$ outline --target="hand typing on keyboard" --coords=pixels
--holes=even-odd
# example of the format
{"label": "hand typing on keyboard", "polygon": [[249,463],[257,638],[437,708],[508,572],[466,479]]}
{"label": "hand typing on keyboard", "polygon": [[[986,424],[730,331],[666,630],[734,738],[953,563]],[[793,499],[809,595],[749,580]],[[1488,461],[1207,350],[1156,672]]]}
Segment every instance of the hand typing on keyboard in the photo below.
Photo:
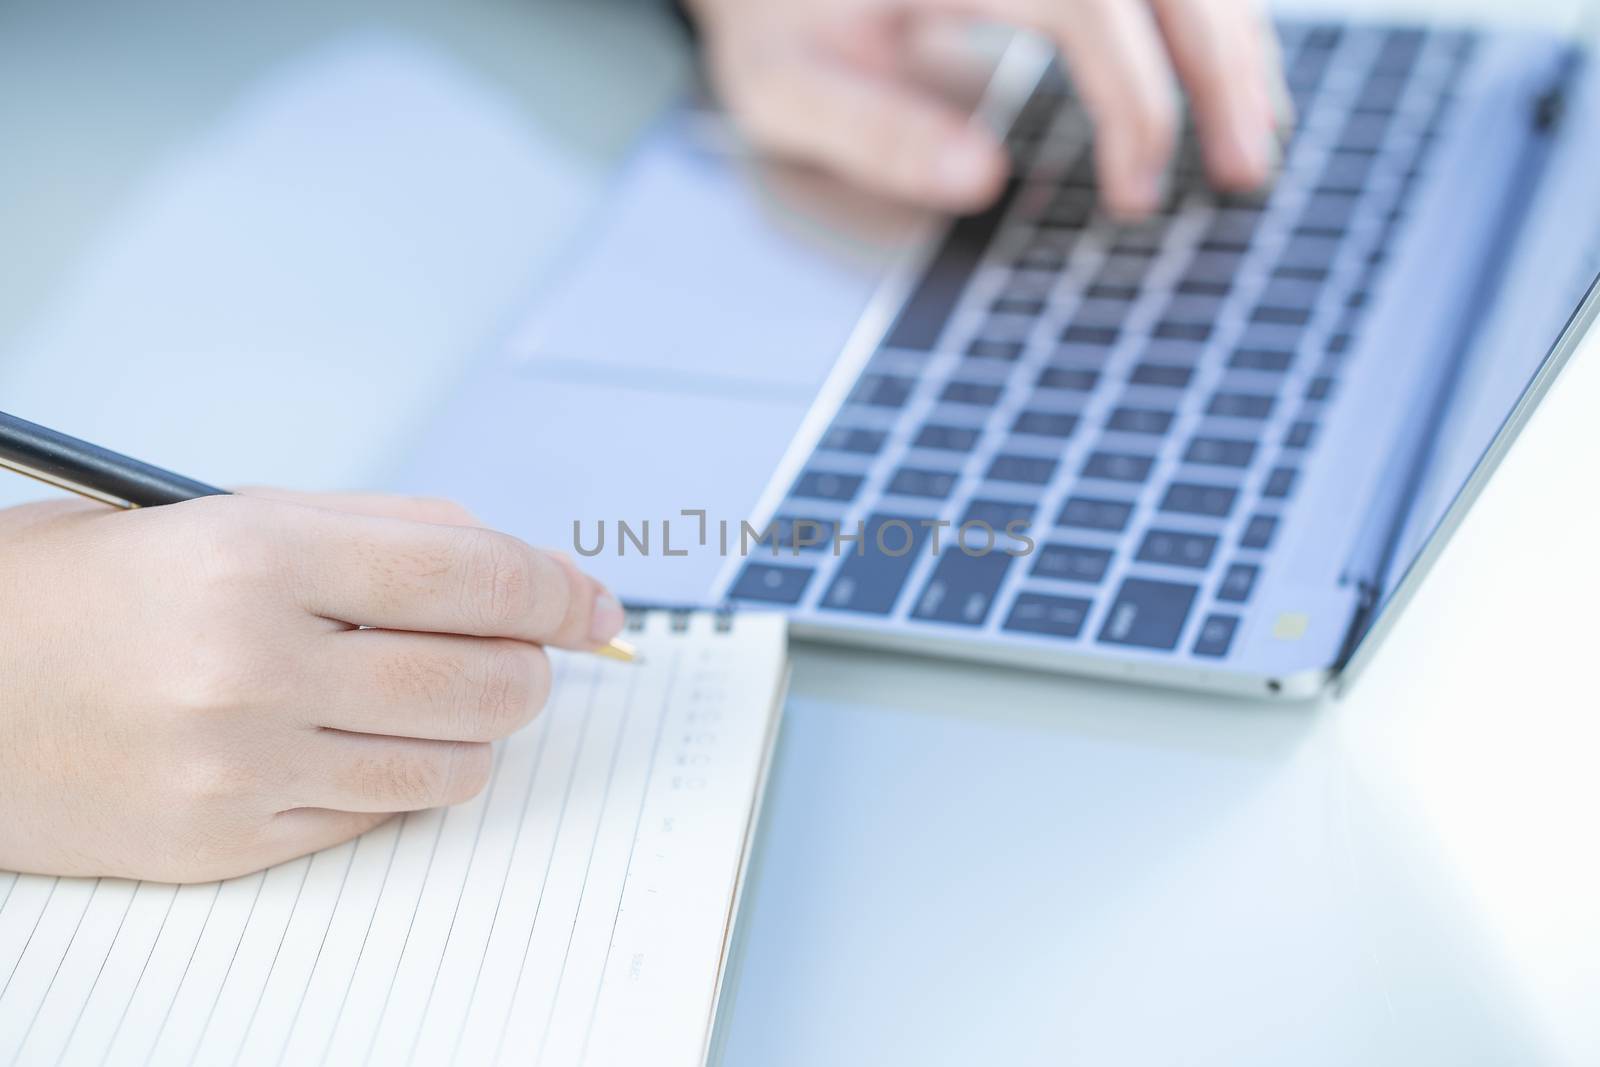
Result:
{"label": "hand typing on keyboard", "polygon": [[1008,165],[1000,141],[907,74],[919,34],[940,23],[966,19],[1007,23],[1043,33],[1058,46],[1097,129],[1097,171],[1102,201],[1114,214],[1139,217],[1155,209],[1179,124],[1178,83],[1189,93],[1209,176],[1222,189],[1254,189],[1270,176],[1281,79],[1275,42],[1250,0],[791,0],[687,0],[705,33],[712,76],[732,112],[757,142],[773,151],[817,162],[864,186],[951,211],[981,209],[999,193]]}

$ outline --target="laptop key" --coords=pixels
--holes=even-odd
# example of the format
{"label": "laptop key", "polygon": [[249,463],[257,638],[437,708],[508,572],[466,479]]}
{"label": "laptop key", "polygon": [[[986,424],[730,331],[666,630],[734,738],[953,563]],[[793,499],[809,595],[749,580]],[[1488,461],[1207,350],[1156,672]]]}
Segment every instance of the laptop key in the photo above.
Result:
{"label": "laptop key", "polygon": [[1257,446],[1254,441],[1240,439],[1201,436],[1191,439],[1184,455],[1184,461],[1195,464],[1241,468],[1248,467],[1253,461]]}
{"label": "laptop key", "polygon": [[775,554],[795,554],[808,551],[817,551],[831,543],[837,525],[836,520],[825,519],[813,516],[781,514],[773,519],[770,526],[771,536],[761,538],[758,543],[768,546],[776,550]]}
{"label": "laptop key", "polygon": [[970,452],[981,435],[978,429],[930,423],[922,426],[913,442],[914,447],[945,451]]}
{"label": "laptop key", "polygon": [[886,493],[931,499],[946,499],[957,482],[957,475],[952,472],[901,467],[892,477],[886,488]]}
{"label": "laptop key", "polygon": [[1311,444],[1315,434],[1316,424],[1309,420],[1298,420],[1290,425],[1287,431],[1283,442],[1285,447],[1295,449],[1307,449]]}
{"label": "laptop key", "polygon": [[1272,470],[1265,483],[1262,492],[1263,497],[1271,499],[1278,499],[1287,498],[1292,492],[1297,476],[1297,470],[1292,467],[1279,467]]}
{"label": "laptop key", "polygon": [[1134,384],[1185,389],[1193,377],[1192,367],[1149,363],[1141,363],[1133,368],[1129,378],[1130,382]]}
{"label": "laptop key", "polygon": [[853,547],[844,556],[827,590],[819,600],[819,608],[887,616],[893,609],[909,575],[918,560],[930,528],[914,517],[874,513],[866,521],[859,550]]}
{"label": "laptop key", "polygon": [[791,492],[792,497],[848,502],[854,498],[863,481],[863,476],[823,471],[806,471],[800,476]]}
{"label": "laptop key", "polygon": [[1203,341],[1210,337],[1213,328],[1207,323],[1163,321],[1157,323],[1152,330],[1152,336],[1158,338]]}
{"label": "laptop key", "polygon": [[1238,616],[1225,614],[1211,614],[1203,621],[1193,649],[1194,655],[1215,658],[1226,657],[1239,621]]}
{"label": "laptop key", "polygon": [[971,342],[966,351],[967,356],[976,359],[993,359],[1005,361],[1015,361],[1019,359],[1024,349],[1024,343],[1017,341],[994,340],[980,337]]}
{"label": "laptop key", "polygon": [[751,562],[745,566],[730,592],[730,598],[792,605],[799,602],[814,573],[810,566],[787,565]]}
{"label": "laptop key", "polygon": [[1079,324],[1074,323],[1067,326],[1059,335],[1062,342],[1108,346],[1115,344],[1120,334],[1120,329],[1113,327]]}
{"label": "laptop key", "polygon": [[1036,383],[1039,388],[1054,389],[1082,392],[1092,391],[1098,383],[1100,377],[1099,372],[1080,368],[1047,366],[1040,373]]}
{"label": "laptop key", "polygon": [[1252,592],[1259,574],[1259,568],[1255,564],[1235,563],[1228,567],[1216,591],[1216,598],[1221,601],[1240,603],[1247,601]]}
{"label": "laptop key", "polygon": [[1091,298],[1083,301],[1074,312],[1071,320],[1074,325],[1119,328],[1126,319],[1130,305],[1128,300],[1096,298]]}
{"label": "laptop key", "polygon": [[1256,515],[1251,518],[1240,538],[1241,548],[1263,550],[1269,547],[1277,529],[1278,520],[1275,516],[1265,515]]}
{"label": "laptop key", "polygon": [[818,446],[818,450],[836,451],[859,454],[876,454],[881,448],[887,435],[881,431],[859,428],[835,426],[829,429]]}
{"label": "laptop key", "polygon": [[1148,256],[1113,253],[1106,258],[1096,279],[1099,284],[1137,287],[1143,282],[1148,271],[1151,261]]}
{"label": "laptop key", "polygon": [[1082,477],[1134,483],[1143,482],[1148,476],[1154,462],[1152,457],[1144,455],[1097,451],[1090,454],[1081,470]]}
{"label": "laptop key", "polygon": [[979,406],[995,406],[1004,390],[1002,386],[992,384],[957,380],[948,382],[941,393],[941,400],[950,403]]}
{"label": "laptop key", "polygon": [[1304,325],[1310,321],[1311,313],[1309,309],[1261,305],[1252,310],[1250,318],[1252,322],[1298,326]]}
{"label": "laptop key", "polygon": [[1048,635],[1065,638],[1075,638],[1080,634],[1091,607],[1091,601],[1085,598],[1053,596],[1022,591],[1017,597],[1003,626],[1005,630]]}
{"label": "laptop key", "polygon": [[952,225],[909,299],[905,302],[885,341],[886,346],[915,350],[930,350],[938,343],[946,323],[1006,214],[1019,183],[1011,181],[995,204],[983,212],[959,219]]}
{"label": "laptop key", "polygon": [[951,548],[943,552],[933,574],[919,596],[913,618],[976,627],[983,624],[1014,557],[999,549],[972,556],[958,548]]}
{"label": "laptop key", "polygon": [[1103,643],[1140,647],[1158,650],[1171,650],[1175,648],[1197,594],[1197,587],[1187,584],[1139,578],[1129,578],[1124,580],[1108,612],[1097,639]]}
{"label": "laptop key", "polygon": [[1056,519],[1056,525],[1063,527],[1088,529],[1112,532],[1125,530],[1134,506],[1128,502],[1098,498],[1075,496],[1065,501]]}
{"label": "laptop key", "polygon": [[[986,526],[997,534],[997,542],[1009,529],[1014,528],[1024,533],[1036,510],[1033,504],[1023,502],[978,498],[969,502],[959,525],[965,527],[974,524]],[[983,547],[987,542],[974,534],[974,539],[969,546],[974,549]]]}
{"label": "laptop key", "polygon": [[1356,194],[1329,190],[1324,190],[1314,193],[1301,214],[1299,226],[1300,230],[1321,230],[1333,233],[1341,232],[1348,227],[1355,213],[1357,202]]}
{"label": "laptop key", "polygon": [[1230,487],[1181,482],[1175,482],[1168,487],[1160,505],[1160,510],[1175,513],[1224,518],[1230,514],[1238,496],[1238,491]]}
{"label": "laptop key", "polygon": [[1331,154],[1319,180],[1318,190],[1323,192],[1358,193],[1365,190],[1375,157],[1368,153],[1344,152],[1336,151]]}
{"label": "laptop key", "polygon": [[1072,544],[1053,543],[1040,546],[1034,556],[1035,561],[1030,573],[1036,577],[1097,584],[1104,577],[1112,558],[1112,552],[1108,549]]}
{"label": "laptop key", "polygon": [[1222,301],[1218,296],[1180,293],[1170,299],[1161,317],[1163,323],[1180,323],[1209,325],[1215,322],[1221,309]]}
{"label": "laptop key", "polygon": [[1216,251],[1200,251],[1191,261],[1181,277],[1183,281],[1188,281],[1231,284],[1237,273],[1243,257],[1239,253]]}
{"label": "laptop key", "polygon": [[1255,419],[1265,419],[1271,416],[1275,401],[1271,395],[1246,393],[1231,391],[1219,391],[1212,396],[1206,411],[1213,416]]}
{"label": "laptop key", "polygon": [[1123,406],[1113,410],[1107,420],[1106,429],[1119,432],[1152,435],[1163,435],[1170,429],[1175,415],[1169,410]]}
{"label": "laptop key", "polygon": [[1289,351],[1259,348],[1240,348],[1235,350],[1228,365],[1236,369],[1255,370],[1279,373],[1286,371],[1292,363],[1293,353]]}
{"label": "laptop key", "polygon": [[1337,239],[1322,236],[1306,235],[1296,235],[1290,239],[1278,261],[1278,266],[1291,268],[1306,267],[1324,267],[1331,263],[1338,251],[1339,243]]}
{"label": "laptop key", "polygon": [[1147,532],[1136,554],[1138,561],[1192,568],[1203,569],[1209,565],[1218,541],[1216,536],[1175,530],[1153,529]]}
{"label": "laptop key", "polygon": [[1030,410],[1019,413],[1012,426],[1012,432],[1020,434],[1029,434],[1057,438],[1070,437],[1078,425],[1079,417],[1072,413]]}
{"label": "laptop key", "polygon": [[1036,297],[1018,296],[1002,294],[991,304],[991,310],[995,313],[1025,316],[1037,316],[1042,313],[1045,306],[1045,300]]}
{"label": "laptop key", "polygon": [[851,397],[853,402],[880,407],[900,408],[904,406],[916,384],[915,379],[893,375],[868,375],[861,379]]}
{"label": "laptop key", "polygon": [[1059,464],[1052,458],[1007,454],[1001,454],[994,457],[985,476],[991,481],[1010,482],[1034,485],[1045,485],[1052,479]]}

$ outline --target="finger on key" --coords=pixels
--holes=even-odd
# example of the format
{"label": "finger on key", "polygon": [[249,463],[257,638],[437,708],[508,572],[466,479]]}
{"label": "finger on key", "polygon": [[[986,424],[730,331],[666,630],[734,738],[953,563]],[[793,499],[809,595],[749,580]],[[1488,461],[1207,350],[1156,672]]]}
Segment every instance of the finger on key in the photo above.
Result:
{"label": "finger on key", "polygon": [[1257,188],[1269,177],[1275,154],[1276,133],[1262,23],[1246,0],[1155,0],[1153,5],[1174,63],[1191,101],[1199,140],[1212,181],[1223,189]]}
{"label": "finger on key", "polygon": [[1050,0],[952,0],[950,8],[976,17],[1002,20],[1042,32],[1058,45],[1095,127],[1097,167],[1103,203],[1113,214],[1137,218],[1158,208],[1180,121],[1176,80],[1150,9],[1138,0],[1085,0],[1063,4]]}

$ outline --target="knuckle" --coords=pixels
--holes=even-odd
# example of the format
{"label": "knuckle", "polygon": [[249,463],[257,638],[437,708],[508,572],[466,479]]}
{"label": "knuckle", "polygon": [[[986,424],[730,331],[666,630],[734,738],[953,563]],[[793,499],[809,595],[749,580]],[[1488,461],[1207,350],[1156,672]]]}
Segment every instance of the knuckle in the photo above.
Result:
{"label": "knuckle", "polygon": [[184,504],[195,509],[190,513],[203,517],[191,527],[193,541],[187,547],[203,587],[229,593],[244,585],[253,584],[276,570],[279,556],[275,540],[270,534],[273,510],[267,502],[239,496],[205,498]]}
{"label": "knuckle", "polygon": [[491,653],[477,696],[473,726],[469,735],[485,740],[504,737],[518,729],[530,719],[537,706],[536,699],[542,701],[539,691],[540,662],[544,655],[532,646],[507,643]]}
{"label": "knuckle", "polygon": [[467,611],[470,618],[478,620],[485,629],[502,632],[526,620],[531,613],[538,583],[537,567],[531,553],[519,542],[505,535],[474,531],[478,534],[470,539],[468,577],[464,594],[468,599]]}
{"label": "knuckle", "polygon": [[410,752],[363,758],[357,761],[353,769],[357,789],[363,797],[387,806],[391,804],[403,808],[421,808],[435,806],[440,803],[448,780],[448,769],[442,759],[422,757]]}
{"label": "knuckle", "polygon": [[460,742],[451,744],[446,770],[442,804],[455,804],[468,800],[480,794],[487,786],[493,770],[493,747],[487,743]]}
{"label": "knuckle", "polygon": [[397,705],[417,704],[430,705],[456,695],[463,682],[465,671],[459,660],[416,648],[408,648],[385,657],[377,664],[375,684],[388,701]]}
{"label": "knuckle", "polygon": [[492,745],[478,742],[431,742],[423,752],[413,748],[381,756],[364,758],[355,767],[356,785],[363,796],[384,806],[402,809],[421,809],[454,804],[476,795],[487,783],[492,766]]}
{"label": "knuckle", "polygon": [[536,568],[538,577],[531,607],[531,614],[538,632],[542,634],[550,634],[562,628],[572,617],[575,604],[574,588],[578,579],[576,567],[568,560],[560,560],[544,554],[538,554]]}
{"label": "knuckle", "polygon": [[193,644],[188,662],[180,668],[165,673],[169,707],[178,712],[199,715],[242,710],[272,703],[274,680],[283,678],[283,672],[272,663],[274,657],[264,648],[226,633],[213,633]]}
{"label": "knuckle", "polygon": [[193,755],[183,761],[169,779],[173,794],[172,817],[178,821],[181,839],[210,847],[224,842],[227,836],[218,834],[217,828],[230,822],[244,801],[260,792],[264,783],[261,773],[247,760],[231,758],[223,752],[201,752]]}

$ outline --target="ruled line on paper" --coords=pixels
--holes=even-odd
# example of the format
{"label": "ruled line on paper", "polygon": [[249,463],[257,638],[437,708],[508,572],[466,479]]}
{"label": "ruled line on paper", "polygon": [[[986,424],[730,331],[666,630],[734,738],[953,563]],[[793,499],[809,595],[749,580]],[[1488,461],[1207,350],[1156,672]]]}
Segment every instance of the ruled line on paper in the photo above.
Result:
{"label": "ruled line on paper", "polygon": [[144,883],[139,881],[129,895],[112,937],[107,944],[92,982],[79,1004],[72,1023],[62,1044],[63,1056],[70,1047],[82,1018],[94,996],[105,970],[106,965],[112,956],[137,896]]}
{"label": "ruled line on paper", "polygon": [[[580,912],[591,873],[596,849],[605,826],[604,816],[609,804],[611,791],[616,775],[617,762],[627,736],[628,717],[626,709],[631,708],[638,676],[634,674],[630,679],[622,719],[618,727],[607,769],[607,775],[585,862],[584,873],[579,883],[578,908]],[[573,940],[578,928],[578,915],[576,910],[568,933],[554,992],[549,1002],[539,1048],[535,1058],[535,1065],[542,1063],[545,1046],[564,983]]]}
{"label": "ruled line on paper", "polygon": [[106,1044],[106,1055],[102,1059],[102,1064],[115,1047],[132,1004],[143,982],[151,961],[165,931],[178,895],[178,887],[174,886],[161,921],[146,953],[140,969]]}
{"label": "ruled line on paper", "polygon": [[188,1062],[192,1067],[196,1061],[214,1019],[216,1010],[238,958],[238,951],[249,931],[251,921],[260,902],[261,892],[267,877],[267,871],[262,871],[256,878],[256,884],[250,907],[233,946],[228,965],[215,991],[203,1026],[191,1052]]}
{"label": "ruled line on paper", "polygon": [[207,913],[196,938],[187,957],[185,965],[169,1000],[160,1025],[152,1041],[144,1062],[147,1067],[153,1060],[156,1051],[160,1046],[161,1039],[171,1018],[172,1011],[183,988],[215,911],[215,906],[221,895],[223,883],[218,882],[208,906]]}
{"label": "ruled line on paper", "polygon": [[[514,868],[521,843],[535,784],[540,780],[540,773],[551,730],[549,715],[542,720],[537,746],[521,804],[504,875],[498,889],[489,927],[488,941],[492,943],[500,919],[510,872]],[[459,1050],[471,1018],[470,1007],[477,995],[489,953],[485,951],[480,954],[472,985],[467,998],[468,1010],[464,1010],[453,1047]],[[558,666],[556,680],[561,677]]]}
{"label": "ruled line on paper", "polygon": [[560,838],[560,831],[565,819],[576,778],[575,771],[581,759],[590,724],[593,719],[593,701],[599,687],[599,676],[591,667],[589,696],[572,763],[569,767],[561,805],[556,818],[531,924],[501,1030],[500,1038],[490,1062],[497,1064],[501,1061],[510,1021],[525,973],[528,955],[538,924],[538,919],[549,884],[549,879]]}
{"label": "ruled line on paper", "polygon": [[456,897],[442,947],[434,964],[429,990],[418,1018],[407,1060],[408,1065],[414,1061],[428,1012],[433,1004],[439,978],[456,925],[462,903],[476,862],[484,828],[499,781],[505,750],[502,746],[496,751],[494,768],[475,830],[473,843]]}
{"label": "ruled line on paper", "polygon": [[617,901],[607,942],[606,954],[600,969],[600,978],[591,1007],[579,1053],[579,1066],[586,1062],[588,1050],[615,941],[616,929],[631,872],[639,835],[659,760],[660,744],[665,732],[672,699],[676,692],[679,672],[679,657],[674,657],[663,690],[646,775],[640,797],[622,880],[617,891]]}
{"label": "ruled line on paper", "polygon": [[[376,902],[367,918],[360,948],[351,967],[339,1007],[335,1014],[336,1019],[342,1018],[369,941],[372,928],[378,913]],[[381,881],[376,896],[381,901],[383,890],[387,887],[395,858],[412,812],[401,815]],[[333,1047],[337,1032],[337,1024],[329,1030],[322,1056],[318,1059],[319,1065],[325,1065]],[[292,1031],[287,1037],[292,1037]]]}
{"label": "ruled line on paper", "polygon": [[311,979],[315,975],[327,943],[327,939],[347,887],[350,872],[353,867],[358,846],[353,844],[349,849],[342,873],[339,887],[332,904],[307,975],[307,982],[296,1001],[296,1005],[288,1026],[284,1029],[283,1038],[275,1063],[281,1064],[287,1054],[290,1040],[299,1021],[310,986]]}
{"label": "ruled line on paper", "polygon": [[10,988],[11,983],[37,932],[40,924],[60,884],[60,878],[55,878],[42,908],[36,917],[31,929],[9,971],[5,983],[0,985],[0,1001],[3,1001]]}
{"label": "ruled line on paper", "polygon": [[373,1051],[381,1035],[383,1022],[387,1015],[395,983],[398,978],[415,925],[416,917],[437,852],[451,810],[447,809],[439,814],[429,857],[413,903],[405,937],[402,941],[395,968],[391,973],[383,1006],[372,1031],[363,1063],[370,1062]]}
{"label": "ruled line on paper", "polygon": [[317,1063],[481,1062],[541,1058],[545,1067],[695,1064],[711,1007],[727,909],[782,665],[781,619],[728,635],[699,615],[680,633],[654,618],[640,636],[647,662],[620,666],[555,652],[551,703],[539,720],[497,747],[494,770],[482,797],[449,811],[401,816],[344,845],[229,882],[190,886],[0,875],[0,1063],[234,1063],[239,1067]]}

